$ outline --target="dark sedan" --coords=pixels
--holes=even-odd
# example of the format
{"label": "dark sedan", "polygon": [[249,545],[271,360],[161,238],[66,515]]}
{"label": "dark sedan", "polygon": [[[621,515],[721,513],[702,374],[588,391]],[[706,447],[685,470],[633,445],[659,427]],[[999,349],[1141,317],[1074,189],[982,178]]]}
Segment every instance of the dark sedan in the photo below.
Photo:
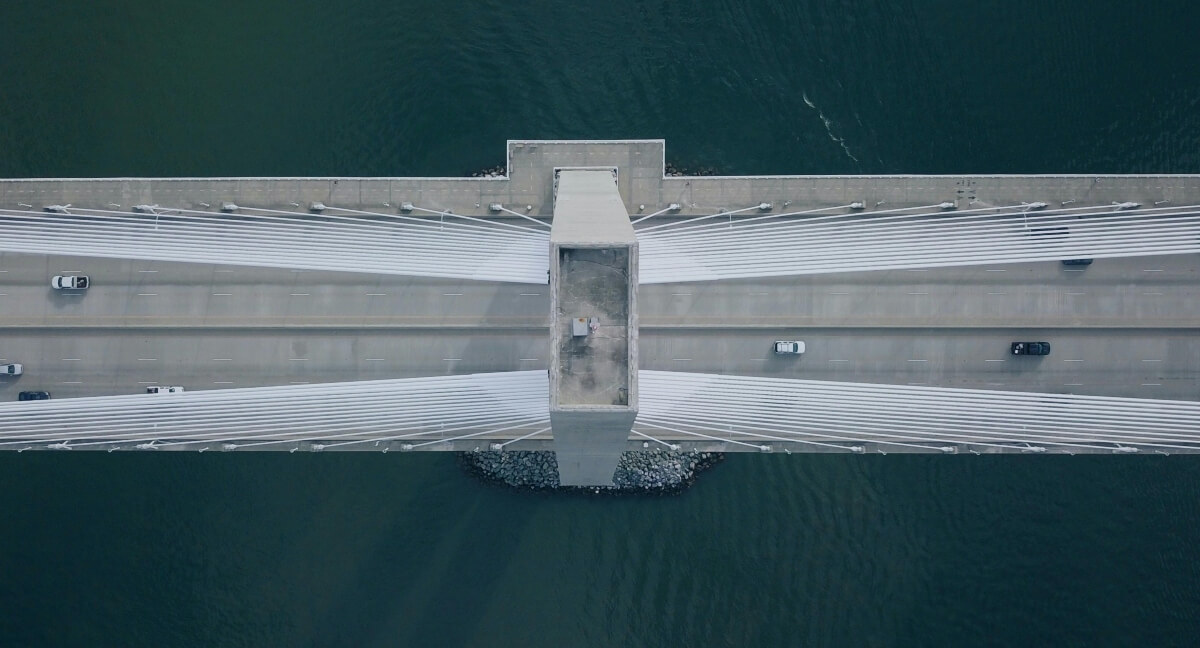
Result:
{"label": "dark sedan", "polygon": [[51,398],[50,392],[44,391],[20,391],[18,397],[18,401],[46,400]]}
{"label": "dark sedan", "polygon": [[1049,343],[1045,342],[1013,342],[1011,346],[1011,353],[1014,355],[1021,355],[1044,356],[1050,354],[1051,347]]}

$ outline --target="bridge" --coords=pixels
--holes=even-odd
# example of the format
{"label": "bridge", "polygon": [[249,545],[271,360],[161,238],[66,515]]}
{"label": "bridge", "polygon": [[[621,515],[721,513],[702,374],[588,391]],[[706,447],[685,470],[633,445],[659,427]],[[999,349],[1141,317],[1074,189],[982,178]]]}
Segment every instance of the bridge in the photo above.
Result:
{"label": "bridge", "polygon": [[[506,176],[478,178],[203,178],[17,179],[0,181],[0,363],[22,363],[23,375],[2,378],[0,450],[283,451],[556,450],[564,484],[607,484],[620,451],[648,448],[768,452],[1175,453],[1200,451],[1200,298],[1200,176],[665,176],[663,140],[508,142]],[[1049,357],[1013,357],[1008,344],[1023,340],[1051,342]],[[89,274],[87,291],[52,290],[51,275]],[[774,340],[806,340],[807,352],[797,357],[772,354]],[[15,403],[18,391],[52,391],[52,400]],[[185,385],[183,394],[146,395],[152,385]],[[1087,267],[1059,261],[1094,258]]]}

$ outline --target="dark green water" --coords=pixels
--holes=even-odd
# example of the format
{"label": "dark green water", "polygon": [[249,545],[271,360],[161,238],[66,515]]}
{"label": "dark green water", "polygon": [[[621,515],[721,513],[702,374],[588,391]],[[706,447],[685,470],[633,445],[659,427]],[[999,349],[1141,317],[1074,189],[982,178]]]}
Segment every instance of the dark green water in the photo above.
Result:
{"label": "dark green water", "polygon": [[[1185,457],[1074,457],[734,456],[681,498],[616,500],[517,494],[480,486],[458,472],[450,455],[361,455],[0,453],[0,646],[1194,646],[1200,638],[1200,459]],[[0,176],[231,175],[458,175],[503,162],[505,138],[664,137],[674,163],[735,173],[1026,172],[1200,172],[1200,6],[1193,2],[868,0],[816,2],[285,2],[0,1]]]}

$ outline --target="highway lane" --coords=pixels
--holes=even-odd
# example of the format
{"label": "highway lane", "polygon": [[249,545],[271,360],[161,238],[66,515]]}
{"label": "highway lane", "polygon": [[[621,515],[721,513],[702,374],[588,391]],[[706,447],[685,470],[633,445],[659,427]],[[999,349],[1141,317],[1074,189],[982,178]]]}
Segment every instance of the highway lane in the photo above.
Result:
{"label": "highway lane", "polygon": [[57,397],[142,393],[147,385],[181,385],[191,390],[414,377],[546,368],[548,361],[548,336],[545,330],[460,331],[331,329],[94,329],[33,330],[4,335],[4,360],[25,363],[25,376],[0,379],[0,400],[15,399],[19,390],[47,390]]}
{"label": "highway lane", "polygon": [[[1200,329],[1164,330],[1002,328],[940,329],[836,328],[723,329],[658,329],[641,331],[641,368],[648,369],[836,381],[1189,400],[1200,400]],[[1044,357],[1013,357],[1009,351],[1011,341],[1050,341],[1053,353]],[[804,339],[808,351],[802,356],[776,356],[772,351],[773,340]]]}
{"label": "highway lane", "polygon": [[646,285],[639,290],[641,325],[792,326],[1110,326],[1192,326],[1200,317],[1200,254],[1099,260],[1087,267],[1073,267],[1051,262],[907,271],[845,273],[774,279]]}

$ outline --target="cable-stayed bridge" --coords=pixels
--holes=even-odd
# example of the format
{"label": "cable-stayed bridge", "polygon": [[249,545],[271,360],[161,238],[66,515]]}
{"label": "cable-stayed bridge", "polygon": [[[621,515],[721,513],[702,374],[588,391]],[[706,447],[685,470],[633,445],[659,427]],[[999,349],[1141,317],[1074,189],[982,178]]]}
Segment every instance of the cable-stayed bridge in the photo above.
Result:
{"label": "cable-stayed bridge", "polygon": [[[1200,176],[1051,176],[663,177],[664,142],[524,142],[509,144],[506,178],[307,178],[0,180],[0,323],[6,330],[0,361],[23,363],[23,376],[3,378],[5,426],[0,449],[273,451],[557,449],[565,483],[604,483],[620,450],[656,447],[784,452],[1191,452],[1200,447],[1200,301],[1195,289],[1200,259]],[[88,273],[93,285],[86,292],[51,290],[49,277]],[[1013,357],[1010,341],[1051,341],[1049,357]],[[801,357],[775,356],[773,340],[807,340]],[[184,394],[149,395],[146,385],[186,385]],[[14,402],[26,389],[51,391],[49,401]],[[1091,266],[1063,266],[1060,260],[1094,258]]]}

